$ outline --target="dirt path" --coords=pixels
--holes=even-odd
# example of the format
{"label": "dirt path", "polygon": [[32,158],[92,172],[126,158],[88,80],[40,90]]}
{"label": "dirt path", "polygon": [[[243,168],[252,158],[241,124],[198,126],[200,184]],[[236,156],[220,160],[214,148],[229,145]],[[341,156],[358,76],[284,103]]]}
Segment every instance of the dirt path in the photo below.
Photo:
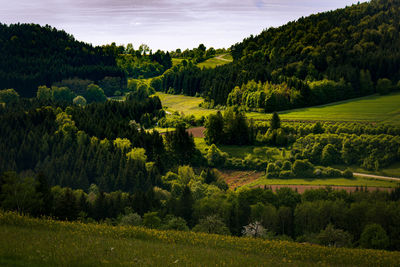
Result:
{"label": "dirt path", "polygon": [[232,60],[229,60],[222,57],[226,55],[227,54],[223,54],[221,55],[220,55],[216,57],[215,58],[219,60],[230,62],[232,62]]}
{"label": "dirt path", "polygon": [[357,173],[353,173],[354,176],[357,176],[366,177],[379,179],[388,180],[400,181],[400,178],[392,177],[382,176],[370,174]]}

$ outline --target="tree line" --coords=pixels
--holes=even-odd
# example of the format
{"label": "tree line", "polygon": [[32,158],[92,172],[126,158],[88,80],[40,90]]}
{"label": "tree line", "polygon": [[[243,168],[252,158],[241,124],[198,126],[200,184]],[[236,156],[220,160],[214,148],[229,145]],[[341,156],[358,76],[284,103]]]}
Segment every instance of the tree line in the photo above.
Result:
{"label": "tree line", "polygon": [[1,47],[3,52],[0,56],[0,89],[14,88],[22,97],[31,97],[35,94],[37,87],[43,85],[50,86],[54,83],[65,79],[77,77],[83,79],[88,79],[97,83],[106,77],[116,77],[126,81],[125,74],[116,64],[117,49],[115,49],[111,46],[97,47],[81,42],[75,40],[73,36],[63,31],[58,30],[47,25],[43,27],[36,24],[0,24],[0,39]]}
{"label": "tree line", "polygon": [[354,247],[400,250],[400,234],[398,226],[400,192],[398,188],[391,192],[368,191],[361,188],[351,193],[341,190],[334,190],[330,188],[312,189],[300,194],[289,188],[278,189],[274,192],[268,188],[243,189],[235,191],[227,191],[213,170],[203,170],[199,176],[189,166],[180,166],[177,172],[169,172],[163,177],[161,186],[132,193],[117,191],[106,193],[93,184],[88,191],[57,186],[51,187],[43,173],[33,174],[17,174],[13,172],[5,172],[0,177],[0,206],[6,210],[13,210],[34,216],[50,216],[62,220],[79,220],[85,222],[101,221],[113,225],[134,225],[157,229],[189,230],[200,232],[283,240],[291,240],[338,247]]}

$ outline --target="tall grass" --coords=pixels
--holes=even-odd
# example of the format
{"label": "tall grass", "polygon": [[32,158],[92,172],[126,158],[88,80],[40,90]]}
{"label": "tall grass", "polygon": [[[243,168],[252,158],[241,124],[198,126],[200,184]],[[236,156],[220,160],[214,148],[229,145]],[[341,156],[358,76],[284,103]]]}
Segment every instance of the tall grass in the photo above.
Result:
{"label": "tall grass", "polygon": [[110,226],[99,224],[85,224],[77,222],[61,222],[48,219],[35,219],[8,212],[0,212],[0,266],[97,266],[104,265],[119,266],[123,265],[150,266],[270,266],[293,264],[303,266],[307,265],[318,266],[347,265],[370,266],[396,266],[400,257],[400,252],[393,252],[372,250],[333,248],[282,241],[272,241],[249,238],[243,238],[187,232],[171,231],[161,231],[135,227]]}

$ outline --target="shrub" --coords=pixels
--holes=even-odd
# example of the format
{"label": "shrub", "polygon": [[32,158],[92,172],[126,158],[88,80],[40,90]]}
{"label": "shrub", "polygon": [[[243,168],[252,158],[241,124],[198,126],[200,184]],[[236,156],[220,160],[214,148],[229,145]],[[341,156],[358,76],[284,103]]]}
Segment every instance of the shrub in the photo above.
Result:
{"label": "shrub", "polygon": [[230,235],[230,232],[228,228],[225,224],[220,218],[215,215],[213,215],[207,217],[203,219],[200,219],[199,224],[196,225],[193,229],[194,232],[201,232],[215,234]]}
{"label": "shrub", "polygon": [[340,153],[337,150],[332,144],[328,144],[323,148],[321,156],[321,161],[324,165],[328,165],[335,164],[340,157]]}
{"label": "shrub", "polygon": [[290,171],[292,168],[292,163],[289,161],[284,161],[281,169],[283,170]]}
{"label": "shrub", "polygon": [[293,177],[293,175],[292,171],[283,170],[279,172],[279,177],[282,178],[289,178]]}
{"label": "shrub", "polygon": [[182,218],[181,217],[167,216],[166,221],[166,223],[162,226],[161,227],[162,230],[175,230],[184,231],[188,231],[189,229],[185,220]]}
{"label": "shrub", "polygon": [[296,160],[293,165],[292,168],[292,170],[295,176],[300,177],[311,177],[313,174],[314,166],[307,160]]}
{"label": "shrub", "polygon": [[364,248],[383,249],[387,248],[389,244],[389,239],[385,231],[380,224],[369,224],[367,225],[366,225],[361,235],[361,237],[359,241],[360,242],[360,246]]}
{"label": "shrub", "polygon": [[353,178],[353,172],[351,170],[347,169],[346,170],[342,172],[342,176],[345,178]]}
{"label": "shrub", "polygon": [[137,226],[141,225],[142,219],[139,214],[135,213],[130,213],[126,215],[125,214],[122,218],[121,216],[120,223],[118,224],[122,225],[127,226]]}
{"label": "shrub", "polygon": [[331,178],[336,177],[340,177],[342,176],[342,172],[340,170],[329,167],[326,167],[328,168],[323,169],[322,174],[323,177]]}
{"label": "shrub", "polygon": [[87,102],[85,98],[82,96],[78,96],[73,99],[73,104],[81,106],[85,106]]}
{"label": "shrub", "polygon": [[380,95],[384,95],[390,93],[390,90],[391,92],[393,86],[391,81],[390,80],[386,78],[382,78],[377,81],[377,85],[376,87],[377,91]]}
{"label": "shrub", "polygon": [[225,163],[227,157],[227,153],[225,153],[218,149],[216,145],[214,144],[212,144],[208,150],[207,155],[207,160],[209,165],[214,167],[223,166]]}
{"label": "shrub", "polygon": [[159,228],[161,224],[161,220],[158,216],[158,213],[156,212],[147,212],[149,213],[145,213],[143,217],[143,225],[149,228]]}
{"label": "shrub", "polygon": [[266,173],[276,173],[274,172],[279,171],[279,167],[275,165],[277,164],[273,163],[269,163],[267,166]]}
{"label": "shrub", "polygon": [[352,241],[352,236],[347,232],[340,229],[335,229],[331,223],[327,227],[318,234],[317,239],[319,244],[327,246],[342,247],[351,247]]}

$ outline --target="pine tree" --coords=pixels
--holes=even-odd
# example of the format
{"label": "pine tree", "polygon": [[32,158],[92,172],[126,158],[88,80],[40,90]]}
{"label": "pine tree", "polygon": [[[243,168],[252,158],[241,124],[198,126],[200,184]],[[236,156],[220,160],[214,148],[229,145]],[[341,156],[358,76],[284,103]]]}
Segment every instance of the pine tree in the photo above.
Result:
{"label": "pine tree", "polygon": [[270,125],[270,129],[274,130],[280,128],[281,126],[281,124],[279,116],[275,111],[272,116],[271,122]]}

